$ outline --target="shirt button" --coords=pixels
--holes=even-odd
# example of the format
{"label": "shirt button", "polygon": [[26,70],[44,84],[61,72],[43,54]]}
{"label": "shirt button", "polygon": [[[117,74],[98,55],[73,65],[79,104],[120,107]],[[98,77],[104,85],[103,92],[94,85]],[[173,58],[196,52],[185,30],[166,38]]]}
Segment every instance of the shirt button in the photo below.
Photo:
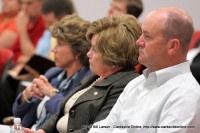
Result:
{"label": "shirt button", "polygon": [[73,119],[75,116],[75,111],[74,110],[70,110],[70,115]]}
{"label": "shirt button", "polygon": [[98,95],[98,92],[94,92],[94,95]]}

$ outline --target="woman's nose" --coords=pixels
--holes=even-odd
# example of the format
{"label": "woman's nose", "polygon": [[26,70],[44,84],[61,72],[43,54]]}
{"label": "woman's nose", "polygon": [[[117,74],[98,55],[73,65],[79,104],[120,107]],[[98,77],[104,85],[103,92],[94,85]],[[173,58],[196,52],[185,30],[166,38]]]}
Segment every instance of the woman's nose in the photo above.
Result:
{"label": "woman's nose", "polygon": [[87,53],[87,57],[90,57],[91,54],[90,53],[91,49],[89,49],[89,51]]}
{"label": "woman's nose", "polygon": [[144,41],[142,40],[142,36],[140,36],[136,42],[136,45],[141,46],[143,47],[144,45]]}

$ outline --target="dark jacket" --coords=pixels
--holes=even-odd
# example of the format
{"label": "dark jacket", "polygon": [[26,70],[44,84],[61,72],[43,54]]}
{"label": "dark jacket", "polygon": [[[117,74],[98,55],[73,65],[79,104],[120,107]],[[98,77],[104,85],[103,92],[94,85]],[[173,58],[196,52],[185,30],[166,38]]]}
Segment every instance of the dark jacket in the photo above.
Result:
{"label": "dark jacket", "polygon": [[[139,74],[135,73],[135,71],[131,69],[124,69],[104,79],[96,84],[90,89],[82,95],[79,97],[70,110],[69,114],[68,127],[68,132],[74,132],[78,133],[87,132],[89,125],[93,124],[93,123],[103,119],[106,118],[112,108],[116,102],[119,96],[122,92],[125,87],[128,83],[130,81],[139,75]],[[91,75],[91,76],[81,82],[81,84],[62,100],[60,112],[58,114],[54,115],[47,120],[39,129],[43,129],[46,133],[59,133],[56,129],[56,125],[58,120],[64,115],[63,112],[65,104],[71,96],[77,92],[78,91],[83,89],[87,87],[97,79],[99,77],[96,75]]]}
{"label": "dark jacket", "polygon": [[[21,124],[25,127],[30,127],[34,124],[35,124],[38,118],[37,117],[37,108],[41,100],[40,100],[33,98],[31,103],[20,103],[20,99],[22,94],[20,93],[16,99],[13,105],[13,113],[15,117],[20,117],[22,120]],[[46,102],[46,106],[45,106],[48,112],[49,112],[52,114],[54,114],[58,112],[60,108],[60,101],[65,97],[60,93],[56,94],[56,95]],[[55,67],[51,69],[47,71],[47,72],[45,75],[48,79],[52,86],[56,87],[58,84],[57,76],[64,70],[57,67]],[[81,71],[81,72],[76,80],[74,80],[72,85],[66,90],[65,94],[66,96],[69,92],[70,91],[76,87],[84,77],[89,75],[92,72],[88,69],[90,68],[85,67],[83,71]]]}
{"label": "dark jacket", "polygon": [[200,85],[200,51],[193,60],[193,61],[190,67],[191,69],[191,71],[193,75]]}

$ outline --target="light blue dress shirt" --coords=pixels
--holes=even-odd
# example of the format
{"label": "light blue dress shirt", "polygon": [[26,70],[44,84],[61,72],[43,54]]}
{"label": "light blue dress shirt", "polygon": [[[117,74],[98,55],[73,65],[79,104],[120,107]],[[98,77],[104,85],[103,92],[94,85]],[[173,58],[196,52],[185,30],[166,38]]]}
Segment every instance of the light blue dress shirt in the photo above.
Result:
{"label": "light blue dress shirt", "polygon": [[42,56],[43,57],[47,57],[48,56],[51,49],[51,34],[49,30],[47,29],[46,29],[43,34],[39,41],[38,42],[36,49],[36,54]]}

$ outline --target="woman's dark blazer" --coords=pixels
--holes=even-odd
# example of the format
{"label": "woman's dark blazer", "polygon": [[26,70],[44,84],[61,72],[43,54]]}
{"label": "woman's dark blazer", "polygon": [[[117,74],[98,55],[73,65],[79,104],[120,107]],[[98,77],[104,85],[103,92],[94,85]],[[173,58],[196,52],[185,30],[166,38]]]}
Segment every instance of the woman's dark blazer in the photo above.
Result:
{"label": "woman's dark blazer", "polygon": [[[107,117],[107,116],[125,87],[131,80],[138,76],[138,74],[132,69],[124,69],[114,74],[109,76],[100,82],[96,84],[90,89],[78,98],[77,100],[72,107],[69,112],[68,128],[68,132],[81,133],[85,133],[89,129],[89,125],[90,125]],[[88,77],[82,80],[81,84],[62,100],[60,112],[58,114],[54,115],[47,120],[39,129],[43,129],[46,133],[59,133],[56,129],[56,125],[58,120],[64,115],[63,112],[65,104],[71,96],[77,92],[78,91],[87,87],[96,80],[99,76],[93,74]]]}
{"label": "woman's dark blazer", "polygon": [[[21,103],[20,101],[22,94],[21,92],[17,97],[13,105],[13,113],[15,117],[19,117],[22,119],[21,124],[25,127],[30,127],[34,124],[35,124],[38,119],[37,114],[37,108],[41,100],[34,98],[32,99],[31,103]],[[79,84],[84,77],[92,73],[91,72],[88,67],[84,67],[84,69],[80,72],[79,72],[78,76],[68,88],[63,93],[59,93],[57,94],[45,103],[46,110],[47,110],[49,114],[54,114],[59,111],[60,107],[60,104],[57,104],[65,97],[62,95],[68,95],[71,90],[72,90],[79,85]],[[58,75],[65,70],[58,67],[53,67],[45,73],[45,75],[52,86],[57,87],[59,83],[58,79]],[[54,105],[53,107],[51,106]]]}

